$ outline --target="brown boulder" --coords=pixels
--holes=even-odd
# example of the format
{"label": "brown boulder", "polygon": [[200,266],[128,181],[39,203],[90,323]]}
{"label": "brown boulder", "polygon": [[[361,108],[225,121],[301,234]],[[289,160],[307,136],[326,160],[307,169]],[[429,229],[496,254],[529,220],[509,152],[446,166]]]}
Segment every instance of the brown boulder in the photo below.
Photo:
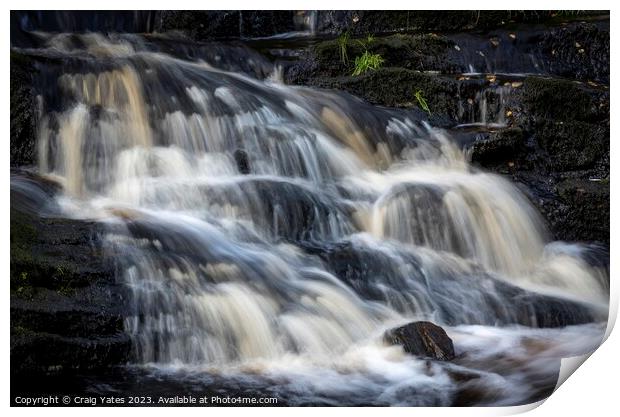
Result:
{"label": "brown boulder", "polygon": [[389,330],[385,333],[384,338],[385,342],[389,344],[403,346],[405,351],[412,354],[431,358],[439,360],[452,360],[455,356],[453,342],[442,328],[430,322],[422,321],[413,322],[397,328]]}

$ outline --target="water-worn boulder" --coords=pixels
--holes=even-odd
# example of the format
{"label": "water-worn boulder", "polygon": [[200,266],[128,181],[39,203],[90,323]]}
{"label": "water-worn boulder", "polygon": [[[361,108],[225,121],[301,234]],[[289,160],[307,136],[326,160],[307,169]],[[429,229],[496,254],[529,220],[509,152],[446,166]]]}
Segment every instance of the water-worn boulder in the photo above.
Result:
{"label": "water-worn boulder", "polygon": [[393,329],[387,331],[384,335],[384,341],[389,344],[398,345],[402,346],[405,352],[420,356],[446,361],[454,359],[455,353],[453,343],[447,334],[444,329],[430,322],[422,321],[418,321]]}
{"label": "water-worn boulder", "polygon": [[52,198],[60,186],[35,175],[12,172],[11,185],[11,269],[10,274],[11,302],[11,373],[18,374],[94,369],[127,362],[130,352],[130,338],[122,330],[128,297],[124,286],[116,282],[114,264],[104,251],[100,237],[102,230],[100,225],[93,222],[55,217],[57,209]]}

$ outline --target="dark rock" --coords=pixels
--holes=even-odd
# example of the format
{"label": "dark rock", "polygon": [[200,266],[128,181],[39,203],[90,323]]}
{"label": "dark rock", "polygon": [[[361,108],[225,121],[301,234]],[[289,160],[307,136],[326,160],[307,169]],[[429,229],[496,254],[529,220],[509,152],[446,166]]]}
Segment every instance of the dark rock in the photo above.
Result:
{"label": "dark rock", "polygon": [[561,204],[560,208],[562,215],[557,220],[553,227],[559,231],[563,239],[570,241],[597,241],[609,244],[610,234],[610,188],[608,179],[597,181],[575,179],[563,181],[556,186]]}
{"label": "dark rock", "polygon": [[139,11],[123,10],[108,11],[96,10],[81,10],[77,11],[59,10],[11,10],[11,36],[12,42],[17,31],[71,32],[125,32],[142,33],[151,31],[158,12],[143,10]]}
{"label": "dark rock", "polygon": [[393,107],[419,107],[414,95],[418,90],[422,91],[424,96],[428,98],[428,104],[433,115],[446,117],[452,120],[452,124],[457,123],[458,115],[459,84],[455,79],[428,74],[400,68],[384,68],[369,72],[360,76],[345,76],[329,78],[313,79],[311,83],[319,87],[343,90],[363,98],[373,104],[383,105]]}
{"label": "dark rock", "polygon": [[398,67],[420,71],[431,70],[441,70],[445,72],[456,72],[460,68],[447,60],[447,52],[454,44],[444,37],[435,35],[411,35],[397,34],[387,37],[375,38],[370,41],[366,38],[350,39],[347,44],[346,49],[347,61],[343,62],[341,55],[341,50],[338,40],[323,41],[312,47],[306,60],[313,62],[314,66],[305,72],[299,71],[295,74],[288,75],[289,82],[297,83],[312,77],[331,77],[345,75],[349,75],[353,72],[352,65],[356,57],[361,55],[367,50],[372,53],[381,55],[385,62],[384,67]]}
{"label": "dark rock", "polygon": [[522,158],[525,150],[525,140],[523,131],[519,128],[509,128],[493,132],[489,135],[473,143],[471,154],[471,161],[486,167],[502,164]]}
{"label": "dark rock", "polygon": [[280,11],[276,10],[254,11],[249,10],[237,11],[183,11],[177,10],[175,11],[162,11],[156,29],[161,32],[170,31],[182,31],[192,39],[200,41],[225,38],[264,37],[295,30],[294,19],[294,11]]}
{"label": "dark rock", "polygon": [[609,91],[603,88],[593,88],[584,83],[566,80],[537,77],[526,78],[520,91],[520,95],[515,97],[518,103],[515,107],[521,107],[524,116],[530,117],[536,120],[541,119],[551,119],[555,121],[568,121],[599,122],[609,118]]}
{"label": "dark rock", "polygon": [[10,156],[11,166],[33,165],[35,163],[36,119],[36,111],[37,105],[33,85],[33,77],[36,71],[35,66],[26,56],[11,52],[10,61]]}
{"label": "dark rock", "polygon": [[245,10],[241,12],[241,32],[240,37],[265,37],[288,32],[295,30],[294,17],[295,12],[290,10],[273,10],[251,11]]}
{"label": "dark rock", "polygon": [[573,26],[558,28],[545,33],[539,43],[542,54],[553,57],[549,62],[549,69],[550,73],[560,76],[584,80],[589,80],[609,83],[610,59],[610,34],[608,30],[602,30],[594,24],[583,22]]}
{"label": "dark rock", "polygon": [[240,20],[239,11],[213,11],[162,11],[157,22],[156,30],[161,32],[174,31],[182,31],[192,39],[197,40],[205,40],[217,38],[232,38],[239,37],[240,33]]}
{"label": "dark rock", "polygon": [[347,31],[355,34],[382,33],[406,31],[441,31],[486,30],[504,26],[511,23],[541,22],[552,19],[555,14],[551,11],[495,11],[491,10],[473,11],[458,11],[416,10],[409,11],[401,10],[397,11],[319,11],[317,19],[317,32],[322,33],[338,34]]}
{"label": "dark rock", "polygon": [[240,173],[245,175],[251,172],[249,160],[247,152],[243,150],[239,149],[234,152],[233,155],[237,164],[237,167]]}
{"label": "dark rock", "polygon": [[548,170],[561,171],[572,171],[583,169],[594,168],[595,164],[609,152],[609,141],[610,133],[608,124],[601,124],[587,123],[576,121],[556,121],[544,120],[536,123],[534,127],[534,134],[539,146],[543,149],[547,156],[545,163]]}
{"label": "dark rock", "polygon": [[[237,208],[241,216],[249,216],[254,224],[275,239],[293,242],[328,239],[329,235],[327,225],[332,217],[338,218],[344,228],[348,227],[352,229],[347,208],[341,204],[328,192],[323,192],[294,182],[249,177],[234,183],[209,185],[199,191],[208,196],[211,204],[231,205]],[[166,250],[186,256],[207,255],[203,246],[195,247],[196,243],[172,230],[168,230],[169,236],[152,236],[153,228],[157,229],[157,225],[143,224],[141,220],[129,223],[130,230],[136,237],[153,239],[157,238]],[[190,250],[183,250],[189,246]]]}
{"label": "dark rock", "polygon": [[[382,56],[385,60],[384,66],[438,72],[445,74],[459,74],[475,71],[502,74],[535,73],[573,78],[577,80],[609,83],[609,20],[597,20],[592,22],[561,22],[562,26],[523,25],[484,33],[459,32],[449,31],[440,35],[434,33],[428,34],[399,33],[391,36],[374,36],[370,42],[367,36],[379,33],[374,31],[350,32],[346,48],[347,60],[342,60],[340,39],[322,41],[310,46],[300,61],[287,68],[288,82],[305,83],[308,78],[329,77],[351,74],[355,57],[361,55],[365,50]],[[558,45],[563,47],[565,59],[558,59]],[[588,53],[582,47],[582,43],[588,47]],[[584,62],[588,57],[593,58],[588,63]]]}
{"label": "dark rock", "polygon": [[514,127],[480,135],[471,146],[472,163],[510,176],[512,180],[523,185],[523,190],[545,218],[555,239],[570,241],[595,241],[605,243],[609,242],[609,164],[610,146],[609,91],[604,87],[577,82],[539,77],[528,77],[521,88],[517,88],[507,99],[507,108],[514,116],[510,121]]}
{"label": "dark rock", "polygon": [[131,342],[129,336],[120,332],[113,335],[94,338],[67,337],[41,332],[34,332],[22,331],[18,329],[17,333],[12,331],[10,347],[11,353],[11,375],[62,373],[89,370],[100,370],[115,364],[121,364],[126,362],[131,350]]}
{"label": "dark rock", "polygon": [[80,369],[100,368],[127,362],[130,351],[129,337],[124,333],[123,322],[127,310],[128,294],[124,285],[117,283],[113,255],[106,253],[101,239],[102,227],[94,222],[60,218],[53,200],[55,193],[59,190],[58,185],[35,175],[15,171],[11,177],[11,265],[10,278],[11,300],[11,373],[63,372]]}
{"label": "dark rock", "polygon": [[390,344],[403,346],[405,352],[420,356],[446,361],[454,359],[455,353],[453,343],[444,330],[440,327],[432,323],[423,321],[418,321],[387,331],[384,336],[384,341]]}

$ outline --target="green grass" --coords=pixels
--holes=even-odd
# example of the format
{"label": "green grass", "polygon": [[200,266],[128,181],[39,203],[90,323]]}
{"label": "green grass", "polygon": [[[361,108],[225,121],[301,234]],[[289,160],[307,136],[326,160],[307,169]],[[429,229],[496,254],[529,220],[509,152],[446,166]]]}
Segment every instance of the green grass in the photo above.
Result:
{"label": "green grass", "polygon": [[363,55],[356,57],[354,64],[355,66],[353,76],[364,74],[370,70],[377,70],[382,66],[385,61],[380,54],[373,54],[366,50]]}
{"label": "green grass", "polygon": [[430,110],[427,102],[423,95],[423,94],[421,90],[417,90],[414,95],[418,103],[420,108],[425,111],[430,115],[428,116],[432,115]]}
{"label": "green grass", "polygon": [[348,31],[343,33],[337,38],[337,41],[339,49],[340,59],[343,64],[346,65],[348,64],[348,55],[347,50],[350,37],[350,35]]}
{"label": "green grass", "polygon": [[372,34],[368,34],[366,38],[357,40],[358,43],[365,49],[367,49],[371,43],[372,44],[375,40],[375,36]]}

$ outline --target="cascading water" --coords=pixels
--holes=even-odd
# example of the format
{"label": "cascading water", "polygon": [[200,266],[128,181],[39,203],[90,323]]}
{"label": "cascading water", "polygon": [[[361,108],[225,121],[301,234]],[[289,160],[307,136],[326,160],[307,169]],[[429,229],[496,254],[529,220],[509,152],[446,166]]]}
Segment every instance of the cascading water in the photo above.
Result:
{"label": "cascading water", "polygon": [[[121,279],[132,289],[133,313],[125,322],[134,342],[136,363],[173,373],[188,372],[205,382],[217,375],[251,384],[269,386],[290,403],[449,405],[460,386],[453,373],[466,370],[479,376],[475,383],[493,394],[479,401],[486,404],[516,404],[536,397],[536,387],[528,379],[543,378],[552,386],[560,357],[594,349],[601,336],[607,311],[607,273],[587,263],[587,247],[549,242],[541,219],[518,189],[502,178],[473,169],[447,133],[417,121],[407,112],[373,107],[348,95],[281,84],[276,77],[261,77],[270,64],[238,47],[228,56],[225,48],[214,50],[198,46],[185,56],[169,54],[165,39],[141,36],[37,34],[45,46],[27,53],[63,60],[63,65],[48,65],[39,102],[39,170],[63,183],[66,193],[61,202],[67,215],[96,219],[108,225],[107,245],[125,256],[118,260]],[[465,358],[452,364],[430,363],[403,353],[399,347],[383,346],[382,335],[386,329],[418,319],[427,319],[444,326]],[[576,326],[548,330],[547,314],[570,319]]]}

